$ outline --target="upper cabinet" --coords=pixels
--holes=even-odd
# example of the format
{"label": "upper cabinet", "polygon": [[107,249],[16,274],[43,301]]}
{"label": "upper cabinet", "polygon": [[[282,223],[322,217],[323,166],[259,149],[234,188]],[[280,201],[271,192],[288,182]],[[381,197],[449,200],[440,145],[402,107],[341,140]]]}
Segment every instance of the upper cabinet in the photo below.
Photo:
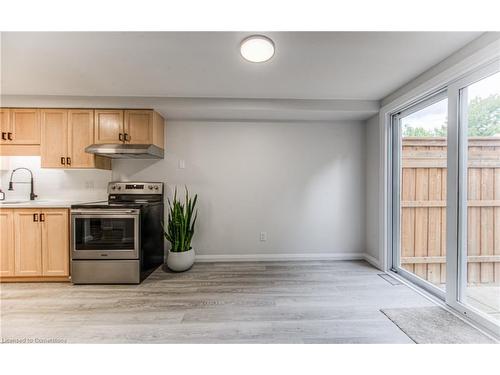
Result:
{"label": "upper cabinet", "polygon": [[92,168],[111,169],[111,160],[85,152],[85,148],[94,143],[94,111],[85,109],[79,110],[51,109],[45,109],[41,111],[41,164],[43,168]]}
{"label": "upper cabinet", "polygon": [[49,109],[41,111],[41,166],[45,168],[63,168],[66,164],[66,160],[68,153],[68,144],[67,140],[68,136],[68,120],[67,110]]}
{"label": "upper cabinet", "polygon": [[43,168],[90,168],[111,169],[111,160],[103,156],[86,153],[85,148],[93,144],[153,144],[164,150],[165,120],[161,115],[153,110],[147,109],[79,109],[0,108],[0,155],[5,156],[13,155],[26,156],[32,155],[41,156],[41,163]]}
{"label": "upper cabinet", "polygon": [[124,137],[124,142],[131,144],[153,144],[164,150],[164,136],[165,120],[160,114],[152,110],[125,110]]}
{"label": "upper cabinet", "polygon": [[124,135],[125,143],[136,144],[151,144],[153,137],[153,111],[143,110],[125,110]]}
{"label": "upper cabinet", "polygon": [[163,149],[165,148],[165,134],[166,122],[164,118],[157,112],[153,111],[153,127],[152,144],[153,144]]}
{"label": "upper cabinet", "polygon": [[0,108],[0,146],[1,144],[0,155],[40,155],[40,113],[39,109]]}
{"label": "upper cabinet", "polygon": [[161,115],[152,110],[95,110],[95,143],[102,144],[109,143],[114,144],[118,143],[135,144],[153,144],[164,149],[164,131],[165,121]]}
{"label": "upper cabinet", "polygon": [[124,110],[95,109],[95,144],[106,144],[121,143],[124,139]]}
{"label": "upper cabinet", "polygon": [[39,145],[41,137],[40,130],[40,109],[10,109],[10,124],[11,130],[8,134],[8,138],[13,144],[20,145]]}
{"label": "upper cabinet", "polygon": [[0,129],[1,135],[0,140],[0,144],[6,144],[10,142],[11,142],[8,138],[8,134],[12,132],[10,125],[10,109],[4,108],[6,109],[0,109]]}
{"label": "upper cabinet", "polygon": [[94,143],[94,110],[80,109],[82,110],[68,110],[68,155],[71,167],[76,168],[96,168],[111,169],[111,161],[109,159],[91,154],[85,152],[85,148]]}

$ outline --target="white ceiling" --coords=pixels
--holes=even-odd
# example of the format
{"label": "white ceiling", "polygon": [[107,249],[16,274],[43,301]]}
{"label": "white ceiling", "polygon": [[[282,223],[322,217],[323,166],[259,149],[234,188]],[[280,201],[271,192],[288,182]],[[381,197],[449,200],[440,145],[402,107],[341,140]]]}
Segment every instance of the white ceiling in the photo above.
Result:
{"label": "white ceiling", "polygon": [[1,95],[123,96],[146,97],[324,99],[379,100],[479,36],[479,32],[271,32],[266,34],[276,42],[276,54],[270,62],[261,64],[246,63],[239,55],[239,42],[251,33],[228,32],[80,33],[34,33],[2,32],[1,49]]}

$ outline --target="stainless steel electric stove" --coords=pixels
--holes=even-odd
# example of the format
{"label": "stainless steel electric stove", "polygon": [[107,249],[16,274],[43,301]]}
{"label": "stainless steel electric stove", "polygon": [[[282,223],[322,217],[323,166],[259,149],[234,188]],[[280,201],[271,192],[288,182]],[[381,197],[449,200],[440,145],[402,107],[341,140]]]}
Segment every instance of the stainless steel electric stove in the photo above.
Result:
{"label": "stainless steel electric stove", "polygon": [[163,263],[164,251],[164,238],[161,224],[164,212],[163,189],[163,182],[110,182],[108,186],[108,201],[72,205],[71,210],[71,279],[74,284],[136,284],[141,282],[154,270]]}

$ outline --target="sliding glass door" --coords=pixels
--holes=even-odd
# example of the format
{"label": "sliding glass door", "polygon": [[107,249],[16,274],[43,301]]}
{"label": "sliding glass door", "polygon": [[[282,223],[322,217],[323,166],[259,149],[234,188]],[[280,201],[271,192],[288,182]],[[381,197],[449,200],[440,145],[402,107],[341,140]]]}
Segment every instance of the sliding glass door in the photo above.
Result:
{"label": "sliding glass door", "polygon": [[436,294],[444,296],[446,285],[446,193],[447,171],[447,119],[448,113],[446,92],[441,92],[414,105],[395,115],[393,123],[395,159],[393,168],[395,200],[394,205],[394,220],[396,224],[393,269],[420,285],[433,290]]}
{"label": "sliding glass door", "polygon": [[499,64],[493,64],[461,80],[450,87],[457,97],[458,171],[458,226],[457,235],[459,239],[457,246],[457,284],[456,293],[448,298],[465,313],[474,316],[487,325],[494,326],[500,323],[500,79]]}
{"label": "sliding glass door", "polygon": [[392,223],[392,269],[399,274],[445,300],[448,305],[500,335],[500,107],[500,62],[498,60],[451,83],[440,92],[405,108],[400,112],[393,115],[391,131],[392,145],[391,151]]}

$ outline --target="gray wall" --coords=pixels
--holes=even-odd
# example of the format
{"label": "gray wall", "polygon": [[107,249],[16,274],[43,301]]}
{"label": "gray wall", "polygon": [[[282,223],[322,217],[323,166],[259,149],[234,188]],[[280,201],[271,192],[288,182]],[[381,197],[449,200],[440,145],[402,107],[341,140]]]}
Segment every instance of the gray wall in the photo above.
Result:
{"label": "gray wall", "polygon": [[380,262],[379,255],[379,192],[379,169],[380,157],[379,126],[379,118],[377,114],[366,121],[366,252]]}
{"label": "gray wall", "polygon": [[[199,194],[199,219],[194,245],[198,255],[248,257],[256,256],[319,255],[332,257],[365,252],[366,207],[365,203],[365,124],[361,122],[314,123],[204,122],[168,122],[165,160],[155,161],[133,160],[114,160],[112,178],[128,180],[154,180],[167,182],[170,190],[175,186],[187,185],[192,192]],[[264,243],[259,239],[261,230],[267,232],[268,238]],[[180,160],[185,161],[185,169],[180,168]]]}

